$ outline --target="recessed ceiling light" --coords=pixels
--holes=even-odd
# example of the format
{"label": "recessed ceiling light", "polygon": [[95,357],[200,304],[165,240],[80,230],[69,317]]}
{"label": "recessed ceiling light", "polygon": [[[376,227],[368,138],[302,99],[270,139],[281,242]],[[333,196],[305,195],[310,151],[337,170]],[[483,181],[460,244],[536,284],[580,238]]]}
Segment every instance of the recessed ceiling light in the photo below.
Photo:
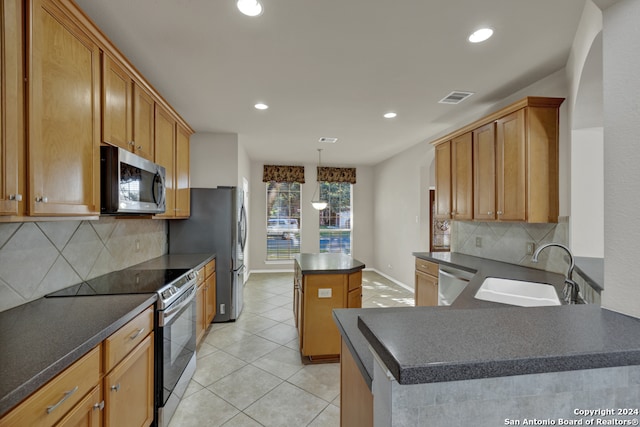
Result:
{"label": "recessed ceiling light", "polygon": [[492,36],[493,32],[493,30],[489,28],[483,28],[476,31],[469,36],[468,40],[472,43],[477,43],[482,42],[488,39]]}
{"label": "recessed ceiling light", "polygon": [[261,15],[263,11],[262,5],[256,0],[237,0],[237,7],[241,13],[252,17]]}
{"label": "recessed ceiling light", "polygon": [[269,108],[269,106],[263,103],[258,103],[254,105],[255,108],[259,110],[265,110]]}
{"label": "recessed ceiling light", "polygon": [[388,119],[395,118],[397,115],[397,113],[393,112],[388,112],[384,114],[383,117]]}

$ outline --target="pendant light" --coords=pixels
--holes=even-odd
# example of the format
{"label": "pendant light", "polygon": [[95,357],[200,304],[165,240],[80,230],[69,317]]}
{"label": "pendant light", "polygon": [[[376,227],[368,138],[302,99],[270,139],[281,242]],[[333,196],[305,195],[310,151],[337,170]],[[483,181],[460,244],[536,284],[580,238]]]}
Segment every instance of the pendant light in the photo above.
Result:
{"label": "pendant light", "polygon": [[[319,188],[320,182],[316,179],[317,184],[312,199],[311,203],[314,209],[318,210],[322,210],[326,208],[327,206],[327,202],[320,199],[319,194]],[[318,149],[318,168],[320,168],[321,162],[321,153],[322,149]],[[318,194],[318,198],[316,201],[316,194]]]}

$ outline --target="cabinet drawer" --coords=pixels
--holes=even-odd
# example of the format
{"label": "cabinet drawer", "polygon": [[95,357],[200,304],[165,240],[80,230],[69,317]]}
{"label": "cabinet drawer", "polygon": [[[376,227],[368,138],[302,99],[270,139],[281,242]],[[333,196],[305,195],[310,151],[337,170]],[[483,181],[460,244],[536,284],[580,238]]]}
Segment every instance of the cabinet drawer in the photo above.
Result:
{"label": "cabinet drawer", "polygon": [[416,262],[415,266],[416,270],[418,270],[436,277],[438,276],[439,266],[437,263],[430,262],[419,258],[416,258]]}
{"label": "cabinet drawer", "polygon": [[197,285],[199,286],[204,283],[206,275],[205,274],[205,267],[200,268],[202,269],[197,270],[196,274],[197,278]]}
{"label": "cabinet drawer", "polygon": [[215,259],[205,265],[205,278],[208,277],[215,272],[216,267],[216,263]]}
{"label": "cabinet drawer", "polygon": [[92,350],[37,391],[0,421],[0,427],[6,427],[13,426],[18,427],[27,426],[32,427],[51,426],[59,420],[72,408],[92,389],[99,383],[101,375],[101,349],[99,345]]}
{"label": "cabinet drawer", "polygon": [[358,272],[350,274],[348,280],[348,290],[351,291],[361,287],[362,283],[362,271],[358,271]]}
{"label": "cabinet drawer", "polygon": [[149,307],[139,315],[109,337],[104,341],[105,361],[105,372],[108,372],[134,348],[153,330],[153,307]]}

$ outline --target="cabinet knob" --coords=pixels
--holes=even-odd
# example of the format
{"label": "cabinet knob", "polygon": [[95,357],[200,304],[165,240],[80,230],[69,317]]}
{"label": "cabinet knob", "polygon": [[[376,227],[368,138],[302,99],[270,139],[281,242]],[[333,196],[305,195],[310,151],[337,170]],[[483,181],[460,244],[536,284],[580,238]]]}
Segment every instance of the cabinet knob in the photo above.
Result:
{"label": "cabinet knob", "polygon": [[109,388],[113,391],[114,391],[118,392],[120,388],[120,383],[119,383],[115,385],[113,385]]}
{"label": "cabinet knob", "polygon": [[494,212],[491,211],[487,212],[487,215],[492,215],[493,213]]}
{"label": "cabinet knob", "polygon": [[48,201],[48,197],[38,196],[35,198],[35,202],[40,203],[47,203]]}
{"label": "cabinet knob", "polygon": [[93,410],[103,410],[105,405],[104,400],[98,403],[95,403],[93,406]]}
{"label": "cabinet knob", "polygon": [[136,150],[141,150],[142,148],[141,144],[140,146],[139,144],[136,148],[138,149]]}
{"label": "cabinet knob", "polygon": [[498,215],[502,215],[504,213],[502,211],[498,211],[497,213]]}
{"label": "cabinet knob", "polygon": [[135,142],[133,141],[129,141],[126,143],[130,146],[135,146]]}
{"label": "cabinet knob", "polygon": [[8,197],[9,200],[12,201],[18,201],[18,202],[22,201],[22,195],[20,194],[10,194]]}

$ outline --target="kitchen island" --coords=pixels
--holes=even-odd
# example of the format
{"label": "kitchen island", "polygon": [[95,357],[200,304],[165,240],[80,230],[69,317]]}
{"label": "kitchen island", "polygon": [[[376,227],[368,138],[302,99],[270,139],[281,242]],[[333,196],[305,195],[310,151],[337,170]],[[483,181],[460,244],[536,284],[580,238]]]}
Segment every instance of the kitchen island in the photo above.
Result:
{"label": "kitchen island", "polygon": [[[474,257],[421,253],[415,255],[432,262],[441,262],[476,273],[466,289],[451,307],[424,307],[393,309],[335,310],[334,315],[343,339],[343,348],[354,362],[353,366],[366,386],[359,389],[370,401],[370,422],[351,424],[397,426],[434,425],[487,426],[506,425],[507,420],[550,420],[559,425],[560,419],[586,422],[586,417],[573,413],[576,408],[591,409],[637,407],[640,390],[640,320],[612,312],[593,305],[571,305],[524,308],[476,300],[473,295],[486,275],[525,280],[553,274]],[[341,391],[341,413],[344,421],[354,406],[348,399],[353,397],[352,392]],[[629,420],[639,417],[631,415],[617,418]]]}
{"label": "kitchen island", "polygon": [[295,256],[295,267],[293,289],[293,305],[295,324],[298,330],[301,355],[311,361],[337,361],[340,354],[340,335],[336,326],[332,319],[332,310],[340,308],[361,308],[362,288],[362,270],[365,266],[363,263],[345,254],[329,253],[316,254],[310,253],[303,253]]}

